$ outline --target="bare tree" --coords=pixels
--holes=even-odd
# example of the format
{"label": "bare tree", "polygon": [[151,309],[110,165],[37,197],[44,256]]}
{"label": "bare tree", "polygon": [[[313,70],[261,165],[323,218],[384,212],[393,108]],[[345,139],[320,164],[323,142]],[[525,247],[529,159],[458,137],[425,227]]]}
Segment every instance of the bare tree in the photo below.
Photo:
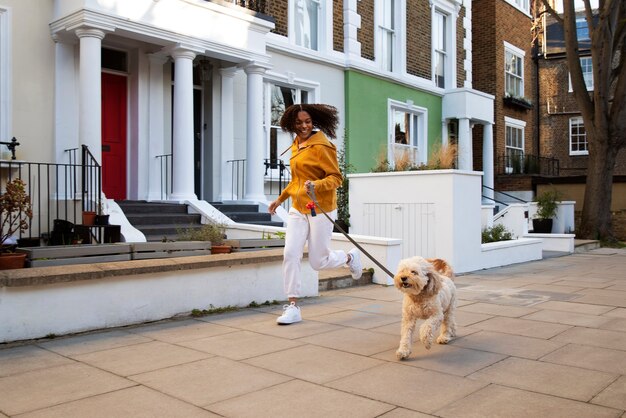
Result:
{"label": "bare tree", "polygon": [[591,0],[584,0],[584,14],[591,40],[591,54],[594,85],[593,92],[588,92],[583,76],[580,61],[576,27],[576,14],[573,0],[563,0],[563,14],[558,13],[552,6],[550,0],[539,0],[547,13],[551,15],[563,26],[566,55],[566,60],[570,73],[572,89],[583,119],[588,141],[589,160],[581,223],[577,233],[577,237],[614,241],[611,218],[611,209],[613,175],[618,152],[626,146],[626,43],[626,0],[599,0],[597,9],[592,9]]}

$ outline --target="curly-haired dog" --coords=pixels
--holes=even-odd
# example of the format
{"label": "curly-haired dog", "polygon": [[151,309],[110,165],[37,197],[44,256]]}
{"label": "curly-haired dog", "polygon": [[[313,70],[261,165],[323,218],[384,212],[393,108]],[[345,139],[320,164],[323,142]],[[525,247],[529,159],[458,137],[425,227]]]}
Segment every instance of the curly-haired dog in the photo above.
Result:
{"label": "curly-haired dog", "polygon": [[407,358],[411,354],[412,338],[417,319],[425,319],[419,330],[419,336],[426,349],[430,349],[436,332],[441,328],[437,343],[446,345],[456,334],[456,324],[454,316],[456,305],[456,288],[452,279],[454,275],[451,267],[442,259],[427,259],[417,256],[401,260],[394,281],[396,287],[404,293],[402,313],[402,322],[401,339],[396,355],[399,360]]}

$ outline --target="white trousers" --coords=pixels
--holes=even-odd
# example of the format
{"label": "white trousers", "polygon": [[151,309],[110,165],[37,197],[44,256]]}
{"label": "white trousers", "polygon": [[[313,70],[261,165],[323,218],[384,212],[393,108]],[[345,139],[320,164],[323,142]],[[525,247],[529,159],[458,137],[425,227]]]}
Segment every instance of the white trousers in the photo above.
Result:
{"label": "white trousers", "polygon": [[[346,266],[347,258],[346,252],[340,250],[332,251],[330,245],[334,225],[321,213],[314,217],[310,215],[302,214],[293,207],[289,211],[285,241],[283,266],[284,288],[287,298],[295,298],[300,297],[301,287],[301,263],[305,246],[308,240],[308,257],[311,267],[316,271]],[[336,210],[327,213],[332,219],[336,219]]]}

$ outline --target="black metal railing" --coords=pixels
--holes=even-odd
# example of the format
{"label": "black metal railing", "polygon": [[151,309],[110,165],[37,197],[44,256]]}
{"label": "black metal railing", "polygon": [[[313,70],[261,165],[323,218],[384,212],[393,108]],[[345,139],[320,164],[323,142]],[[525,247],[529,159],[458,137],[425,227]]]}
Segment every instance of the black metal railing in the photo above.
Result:
{"label": "black metal railing", "polygon": [[50,163],[7,160],[0,161],[0,191],[5,192],[7,183],[15,179],[20,179],[26,183],[26,191],[30,198],[33,213],[33,217],[28,221],[28,230],[19,233],[18,239],[39,239],[49,237],[57,221],[69,222],[73,224],[82,224],[82,211],[90,209],[100,213],[102,192],[101,185],[101,167],[93,157],[86,146],[83,146],[81,162],[76,162],[77,148],[66,150],[68,154],[70,163]]}
{"label": "black metal railing", "polygon": [[[265,179],[266,183],[265,192],[271,198],[277,197],[291,180],[291,175],[288,164],[285,164],[283,160],[279,159],[264,159],[265,171]],[[287,211],[290,205],[290,199],[286,200],[282,205]]]}
{"label": "black metal railing", "polygon": [[160,190],[161,200],[167,200],[171,194],[172,182],[172,178],[171,174],[172,170],[172,153],[156,156],[160,169]]}
{"label": "black metal railing", "polygon": [[241,7],[260,13],[266,14],[267,6],[267,0],[232,0],[232,3]]}
{"label": "black metal railing", "polygon": [[534,155],[524,154],[519,154],[517,155],[502,155],[497,157],[496,160],[495,172],[497,175],[514,174],[542,175],[547,176],[559,176],[559,159],[548,157],[539,157]]}
{"label": "black metal railing", "polygon": [[6,145],[9,150],[12,154],[12,160],[16,160],[16,156],[15,151],[16,151],[16,147],[20,145],[20,144],[14,136],[11,141],[7,142],[3,141],[0,141],[0,144],[5,145]]}

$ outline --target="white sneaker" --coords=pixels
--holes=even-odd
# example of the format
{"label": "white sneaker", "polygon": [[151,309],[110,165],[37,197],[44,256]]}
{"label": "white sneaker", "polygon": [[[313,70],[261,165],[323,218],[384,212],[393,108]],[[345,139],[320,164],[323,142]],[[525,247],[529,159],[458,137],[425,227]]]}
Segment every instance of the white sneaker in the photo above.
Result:
{"label": "white sneaker", "polygon": [[282,315],[277,318],[276,322],[280,325],[285,325],[294,323],[299,322],[302,320],[300,308],[296,306],[295,302],[292,302],[288,305],[283,306],[284,311]]}
{"label": "white sneaker", "polygon": [[353,279],[358,280],[362,275],[362,265],[360,259],[360,253],[358,249],[354,248],[347,253],[351,255],[351,259],[348,265],[349,269]]}

